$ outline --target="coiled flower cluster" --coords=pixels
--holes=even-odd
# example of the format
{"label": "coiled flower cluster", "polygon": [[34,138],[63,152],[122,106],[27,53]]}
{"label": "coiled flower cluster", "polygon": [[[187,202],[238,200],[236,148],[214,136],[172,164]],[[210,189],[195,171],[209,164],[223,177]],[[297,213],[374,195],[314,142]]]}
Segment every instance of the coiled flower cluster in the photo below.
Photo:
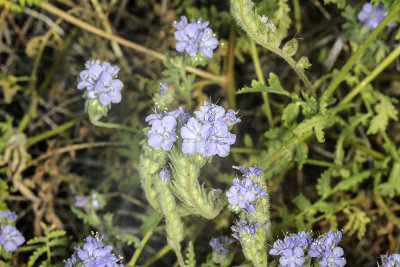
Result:
{"label": "coiled flower cluster", "polygon": [[218,40],[214,37],[214,33],[211,29],[207,27],[209,23],[208,21],[203,21],[201,17],[197,20],[191,19],[189,24],[186,16],[182,16],[179,22],[174,21],[173,26],[176,30],[174,36],[177,42],[176,47],[176,51],[181,52],[185,51],[192,57],[197,57],[197,50],[206,57],[211,58],[213,55],[213,51],[218,45]]}
{"label": "coiled flower cluster", "polygon": [[120,91],[123,87],[123,83],[118,79],[116,79],[119,69],[118,67],[114,66],[107,62],[104,62],[101,66],[99,60],[90,60],[85,63],[85,70],[81,71],[79,75],[77,89],[81,90],[86,88],[87,92],[87,98],[92,99],[98,98],[100,102],[103,106],[107,106],[111,103],[119,103],[122,97]]}
{"label": "coiled flower cluster", "polygon": [[0,244],[1,244],[4,251],[9,252],[16,250],[17,248],[25,242],[25,238],[22,235],[16,228],[15,226],[11,225],[11,223],[17,219],[17,215],[15,212],[8,210],[4,211],[0,211]]}
{"label": "coiled flower cluster", "polygon": [[272,255],[281,255],[279,261],[282,266],[290,266],[288,267],[302,266],[305,261],[305,250],[307,253],[308,257],[319,259],[319,266],[326,267],[341,267],[346,265],[346,261],[343,255],[344,253],[342,248],[337,246],[342,237],[341,231],[330,231],[324,235],[318,237],[314,239],[306,232],[303,231],[298,233],[294,233],[286,237],[282,240],[278,239],[273,245],[271,250],[268,253]]}
{"label": "coiled flower cluster", "polygon": [[[234,124],[240,122],[240,119],[235,117],[236,113],[232,110],[226,112],[224,108],[218,105],[212,104],[205,101],[203,106],[201,106],[199,111],[195,111],[195,116],[193,117],[181,108],[170,112],[163,112],[150,115],[145,119],[152,127],[147,133],[148,137],[148,144],[155,149],[161,148],[165,151],[169,151],[175,142],[180,137],[182,141],[182,152],[186,154],[192,154],[196,152],[205,156],[210,157],[216,155],[222,157],[226,157],[229,153],[230,149],[230,145],[234,144],[236,139],[236,135],[229,133],[229,128]],[[177,133],[177,127],[182,126],[180,130],[180,136]]]}

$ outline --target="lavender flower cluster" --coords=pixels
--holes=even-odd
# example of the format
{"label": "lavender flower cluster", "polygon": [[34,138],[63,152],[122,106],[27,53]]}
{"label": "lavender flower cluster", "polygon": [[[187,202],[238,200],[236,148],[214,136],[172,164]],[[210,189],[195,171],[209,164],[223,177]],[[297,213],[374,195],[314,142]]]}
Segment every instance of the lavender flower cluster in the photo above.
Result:
{"label": "lavender flower cluster", "polygon": [[[169,112],[161,112],[147,116],[146,121],[153,127],[147,132],[148,138],[148,144],[155,149],[161,148],[165,151],[169,151],[178,138],[177,133],[178,126],[183,125],[180,130],[180,136],[183,140],[182,145],[182,152],[186,154],[192,154],[196,152],[208,157],[218,155],[225,158],[229,153],[230,149],[230,145],[234,144],[236,139],[236,135],[229,133],[229,127],[241,121],[236,117],[236,113],[232,110],[225,111],[225,109],[219,105],[211,104],[205,101],[203,106],[199,107],[199,111],[195,111],[195,117],[192,117],[188,112],[184,112],[182,108]],[[179,119],[179,125],[176,119]]]}
{"label": "lavender flower cluster", "polygon": [[119,103],[122,97],[120,91],[123,87],[123,83],[118,79],[115,78],[119,71],[119,67],[113,66],[109,63],[105,61],[101,66],[99,60],[90,60],[85,63],[85,70],[80,72],[78,82],[77,89],[81,90],[86,88],[87,92],[87,97],[90,99],[94,99],[98,97],[99,101],[103,106],[107,106],[111,103]]}
{"label": "lavender flower cluster", "polygon": [[75,201],[74,206],[80,208],[84,207],[88,208],[92,208],[96,210],[99,209],[103,208],[105,205],[106,204],[103,196],[95,192],[92,192],[90,196],[75,196]]}
{"label": "lavender flower cluster", "polygon": [[210,23],[207,21],[203,21],[201,17],[197,20],[191,19],[189,24],[186,16],[181,16],[181,21],[178,22],[174,21],[173,26],[176,30],[174,36],[177,42],[176,47],[176,51],[181,52],[185,51],[192,57],[197,57],[197,50],[206,57],[211,58],[213,55],[213,51],[218,45],[218,40],[214,37],[214,33],[211,29],[207,27]]}
{"label": "lavender flower cluster", "polygon": [[382,255],[381,258],[382,267],[400,267],[400,254],[393,254],[389,255]]}
{"label": "lavender flower cluster", "polygon": [[17,248],[25,242],[25,238],[22,235],[16,228],[16,227],[10,224],[12,222],[16,220],[17,219],[17,215],[15,212],[8,210],[4,211],[0,211],[0,244],[1,244],[4,251],[9,252],[16,250]]}
{"label": "lavender flower cluster", "polygon": [[95,267],[99,266],[116,267],[122,267],[125,265],[118,263],[121,260],[112,253],[113,247],[109,245],[105,246],[99,237],[97,235],[96,237],[88,236],[85,241],[86,241],[82,248],[79,244],[75,249],[75,253],[68,259],[64,261],[66,267],[70,267],[77,266],[77,264],[81,262],[85,267]]}
{"label": "lavender flower cluster", "polygon": [[305,256],[304,252],[306,249],[308,257],[319,259],[319,266],[326,267],[341,267],[346,265],[346,261],[343,255],[344,253],[342,248],[337,246],[342,237],[341,231],[330,231],[326,234],[314,239],[307,233],[303,231],[304,232],[294,233],[286,237],[282,240],[275,241],[272,248],[269,252],[272,255],[281,255],[279,261],[282,266],[294,267],[303,265],[305,261]]}
{"label": "lavender flower cluster", "polygon": [[267,196],[267,192],[259,187],[257,183],[253,182],[250,178],[252,176],[261,176],[262,169],[256,166],[251,167],[247,168],[246,165],[242,165],[238,167],[242,173],[244,178],[242,179],[234,178],[232,182],[234,184],[226,194],[229,204],[233,207],[231,208],[236,211],[238,206],[243,212],[253,213],[256,209],[255,202],[257,199],[263,198]]}
{"label": "lavender flower cluster", "polygon": [[[372,29],[376,28],[383,18],[387,15],[385,3],[380,2],[376,8],[375,9],[371,3],[365,3],[362,8],[362,10],[358,13],[358,17],[359,21],[363,22],[366,27],[370,29]],[[396,24],[394,22],[386,25],[388,27],[392,27]]]}

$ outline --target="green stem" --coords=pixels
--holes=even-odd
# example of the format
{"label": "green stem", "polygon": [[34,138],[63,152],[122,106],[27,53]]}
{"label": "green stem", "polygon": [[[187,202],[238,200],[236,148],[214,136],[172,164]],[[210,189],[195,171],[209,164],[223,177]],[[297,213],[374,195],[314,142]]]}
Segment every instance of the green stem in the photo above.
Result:
{"label": "green stem", "polygon": [[162,216],[159,216],[152,226],[146,233],[140,243],[139,247],[137,248],[129,262],[125,265],[127,266],[135,266],[135,264],[145,245],[153,233],[155,229],[158,225],[162,218]]}
{"label": "green stem", "polygon": [[28,148],[33,145],[37,143],[50,137],[60,133],[74,126],[79,120],[79,118],[77,118],[72,120],[71,120],[53,129],[47,131],[36,136],[31,137],[27,139],[26,146],[26,148]]}
{"label": "green stem", "polygon": [[307,89],[311,89],[311,84],[307,77],[302,69],[297,68],[295,60],[291,56],[285,55],[279,47],[275,47],[269,44],[265,39],[252,29],[249,25],[251,19],[249,15],[244,13],[244,8],[247,3],[245,3],[245,0],[230,0],[233,1],[239,1],[239,16],[238,20],[241,20],[241,25],[248,35],[259,44],[277,55],[283,58],[295,72],[299,77],[307,88]]}
{"label": "green stem", "polygon": [[323,161],[311,159],[306,159],[305,164],[319,166],[324,167],[328,167],[336,169],[348,169],[348,168],[334,163]]}
{"label": "green stem", "polygon": [[157,252],[153,257],[146,262],[144,263],[143,267],[145,267],[152,266],[154,262],[161,258],[171,250],[171,247],[169,245],[165,245],[162,249]]}
{"label": "green stem", "polygon": [[400,44],[396,49],[391,52],[370,74],[366,77],[348,94],[337,104],[339,105],[343,105],[349,102],[364,89],[366,85],[367,85],[374,79],[391,63],[400,55]]}
{"label": "green stem", "polygon": [[99,121],[93,118],[93,116],[89,115],[90,120],[93,125],[100,127],[109,128],[113,128],[127,131],[136,133],[141,135],[145,134],[142,131],[126,126],[114,123],[104,122]]}
{"label": "green stem", "polygon": [[353,54],[345,64],[342,68],[338,74],[332,81],[324,93],[321,98],[321,102],[326,102],[329,98],[334,92],[337,87],[342,81],[347,73],[351,70],[352,66],[357,62],[358,62],[370,43],[375,40],[377,36],[392,19],[395,15],[399,13],[400,9],[400,4],[394,6],[390,12],[369,35],[360,46]]}
{"label": "green stem", "polygon": [[[259,60],[258,54],[257,52],[256,45],[253,39],[249,39],[250,45],[250,52],[256,72],[257,78],[261,84],[265,85],[266,84]],[[265,114],[266,114],[269,126],[269,129],[273,127],[272,115],[269,100],[268,94],[265,92],[263,92],[262,95],[264,103],[263,104],[263,109]]]}

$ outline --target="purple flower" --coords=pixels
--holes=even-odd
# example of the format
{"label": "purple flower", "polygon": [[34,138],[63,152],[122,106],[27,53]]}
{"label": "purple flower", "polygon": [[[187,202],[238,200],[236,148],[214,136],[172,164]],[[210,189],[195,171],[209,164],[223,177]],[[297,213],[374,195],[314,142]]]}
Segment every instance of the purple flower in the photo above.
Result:
{"label": "purple flower", "polygon": [[181,52],[186,51],[189,55],[193,57],[197,56],[197,50],[199,45],[200,37],[199,35],[200,31],[199,27],[197,24],[189,23],[183,30],[177,31],[173,34],[177,42],[176,47],[176,51]]}
{"label": "purple flower", "polygon": [[85,63],[85,70],[81,71],[79,77],[79,82],[77,86],[79,90],[86,88],[87,90],[87,98],[93,99],[99,97],[100,103],[104,106],[108,105],[111,103],[119,103],[121,100],[121,96],[120,91],[123,87],[123,83],[119,79],[115,79],[115,76],[119,73],[119,68],[115,66],[112,66],[109,62],[104,62],[101,67],[99,60],[94,61],[90,60]]}
{"label": "purple flower", "polygon": [[225,254],[229,253],[229,249],[228,246],[235,241],[227,236],[220,236],[222,237],[213,238],[209,243],[212,248],[213,246],[214,251],[218,254]]}
{"label": "purple flower", "polygon": [[206,139],[208,138],[211,126],[211,124],[206,124],[202,125],[198,120],[194,118],[190,118],[186,125],[181,128],[181,136],[183,139],[182,148],[182,152],[186,154],[191,154],[195,152],[203,154],[205,153],[206,145]]}
{"label": "purple flower", "polygon": [[240,180],[236,178],[232,181],[233,185],[230,189],[226,194],[229,203],[233,206],[238,205],[244,212],[248,212],[253,213],[256,209],[255,204],[251,203],[257,198],[261,198],[266,197],[267,193],[259,187],[256,183],[252,182],[249,178],[247,178]]}
{"label": "purple flower", "polygon": [[[362,8],[362,10],[358,13],[358,17],[359,21],[363,22],[366,27],[370,29],[372,29],[376,28],[381,21],[387,14],[385,11],[386,7],[385,6],[381,1],[375,9],[372,4],[368,3],[365,3]],[[389,27],[392,27],[396,24],[394,23],[390,23],[385,26]]]}
{"label": "purple flower", "polygon": [[317,238],[311,243],[309,248],[308,251],[308,255],[309,257],[322,258],[327,250],[330,250],[334,248],[340,241],[342,237],[342,235],[341,231],[329,231],[328,233]]}
{"label": "purple flower", "polygon": [[164,80],[160,82],[159,87],[159,91],[160,95],[164,95],[165,91],[168,87],[168,82]]}
{"label": "purple flower", "polygon": [[[104,71],[99,78],[99,79],[94,89],[94,93],[97,93],[101,104],[104,106],[106,106],[111,103],[119,103],[121,100],[121,95],[120,91],[123,87],[123,83],[118,79],[113,79],[112,75],[109,73]],[[96,96],[92,94],[87,94],[89,98],[93,98]]]}
{"label": "purple flower", "polygon": [[293,238],[297,243],[297,245],[295,246],[302,247],[307,247],[313,242],[313,238],[309,234],[304,231],[302,231],[296,234],[292,234]]}
{"label": "purple flower", "polygon": [[283,251],[283,255],[280,259],[279,261],[282,266],[294,267],[303,265],[305,261],[304,257],[304,253],[303,249],[297,247],[293,249],[287,249]]}
{"label": "purple flower", "polygon": [[254,235],[257,228],[260,226],[259,223],[255,223],[244,221],[246,220],[236,221],[235,225],[231,226],[231,229],[234,233],[231,235],[238,240],[240,240],[240,233],[246,230],[249,234]]}
{"label": "purple flower", "polygon": [[321,261],[319,262],[320,266],[325,267],[341,267],[346,265],[346,261],[344,257],[342,257],[344,253],[342,248],[340,247],[335,247],[333,250],[329,249],[325,251],[324,255]]}
{"label": "purple flower", "polygon": [[155,121],[158,120],[162,120],[165,116],[169,116],[168,115],[173,117],[176,119],[182,116],[185,112],[182,107],[179,107],[179,109],[168,112],[163,112],[165,111],[159,112],[157,112],[157,109],[154,114],[151,114],[146,117],[145,120],[150,125],[152,125],[154,120]]}
{"label": "purple flower", "polygon": [[208,135],[207,141],[205,155],[209,157],[217,154],[221,157],[225,157],[229,155],[230,145],[234,144],[237,136],[228,132],[228,127],[224,121],[215,121],[213,126],[210,130],[209,137]]}
{"label": "purple flower", "polygon": [[89,91],[93,91],[100,76],[103,71],[102,67],[99,65],[97,61],[87,61],[85,65],[87,69],[81,71],[79,75],[80,79],[79,84],[78,82],[77,89],[81,90],[85,88]]}
{"label": "purple flower", "polygon": [[209,25],[209,21],[202,21],[204,20],[200,17],[197,21],[195,19],[191,19],[190,22],[192,24],[197,24],[200,30],[202,30],[207,29],[205,28]]}
{"label": "purple flower", "polygon": [[269,252],[269,254],[274,255],[283,255],[283,252],[288,249],[292,249],[296,247],[297,244],[295,239],[291,236],[288,236],[284,238],[284,240],[279,239],[275,241],[272,248]]}
{"label": "purple flower", "polygon": [[219,120],[223,120],[225,115],[225,109],[219,105],[211,104],[206,101],[204,101],[204,105],[199,107],[199,111],[195,111],[196,118],[200,121],[204,123],[213,123]]}
{"label": "purple flower", "polygon": [[108,266],[116,267],[121,266],[117,263],[119,260],[117,257],[111,253],[113,248],[110,246],[105,246],[101,241],[90,236],[87,236],[85,245],[82,248],[81,246],[75,247],[75,249],[79,258],[82,262],[85,267]]}
{"label": "purple flower", "polygon": [[214,37],[214,33],[213,32],[210,28],[206,28],[203,32],[201,32],[199,36],[200,40],[199,45],[199,50],[205,57],[212,58],[213,54],[213,50],[218,46],[218,40]]}
{"label": "purple flower", "polygon": [[0,237],[0,242],[6,252],[14,251],[16,249],[25,242],[25,239],[17,229],[13,226],[8,224],[2,227]]}
{"label": "purple flower", "polygon": [[177,124],[176,119],[172,116],[168,115],[163,118],[152,121],[152,129],[149,130],[147,134],[149,136],[148,143],[150,146],[156,149],[162,148],[165,151],[169,151],[172,147],[173,143],[176,141],[177,137],[175,132]]}
{"label": "purple flower", "polygon": [[399,267],[400,265],[400,254],[391,254],[390,256],[384,255],[381,256],[382,267]]}
{"label": "purple flower", "polygon": [[77,258],[75,254],[72,254],[71,258],[70,258],[66,260],[64,260],[65,265],[63,266],[66,267],[74,267],[77,262]]}
{"label": "purple flower", "polygon": [[9,222],[14,221],[17,219],[17,214],[13,211],[7,210],[5,211],[0,211],[0,219],[4,219],[3,218],[8,220]]}
{"label": "purple flower", "polygon": [[197,20],[191,19],[189,24],[186,17],[182,16],[179,22],[174,21],[173,26],[177,31],[175,31],[174,36],[177,42],[176,45],[176,51],[181,52],[186,51],[189,55],[193,57],[197,56],[197,49],[206,57],[211,58],[213,54],[213,50],[218,46],[218,40],[214,36],[213,31],[207,27],[210,23],[207,21],[203,21],[201,17]]}
{"label": "purple flower", "polygon": [[249,204],[255,199],[255,195],[251,190],[247,190],[242,187],[232,186],[228,192],[226,194],[229,203],[233,206],[240,205],[238,206],[242,209],[246,209]]}
{"label": "purple flower", "polygon": [[241,122],[241,120],[240,119],[236,117],[237,112],[236,112],[231,109],[229,109],[226,113],[224,119],[225,120],[227,125],[230,126],[231,126],[237,123]]}
{"label": "purple flower", "polygon": [[164,166],[159,173],[159,177],[165,181],[169,181],[170,179],[170,172],[167,166]]}
{"label": "purple flower", "polygon": [[187,25],[188,24],[188,20],[187,20],[186,16],[181,16],[181,21],[178,22],[176,21],[173,22],[173,27],[179,31],[183,30]]}
{"label": "purple flower", "polygon": [[246,164],[245,164],[238,166],[239,171],[245,176],[261,176],[262,172],[262,169],[260,167],[256,166],[249,167],[247,168]]}
{"label": "purple flower", "polygon": [[91,204],[94,209],[98,209],[100,205],[100,204],[99,200],[95,199],[92,199]]}
{"label": "purple flower", "polygon": [[76,195],[75,200],[74,206],[77,207],[82,207],[86,205],[87,201],[86,197],[84,196],[77,196]]}

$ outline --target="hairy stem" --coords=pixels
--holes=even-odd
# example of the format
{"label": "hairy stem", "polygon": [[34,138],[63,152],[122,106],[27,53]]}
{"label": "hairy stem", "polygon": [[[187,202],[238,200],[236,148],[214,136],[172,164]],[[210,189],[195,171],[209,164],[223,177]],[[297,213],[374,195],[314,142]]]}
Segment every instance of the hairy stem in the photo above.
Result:
{"label": "hairy stem", "polygon": [[[250,45],[250,52],[256,72],[257,78],[261,84],[265,85],[266,84],[259,60],[258,54],[257,52],[256,45],[253,39],[249,39]],[[262,96],[264,102],[263,105],[263,109],[268,121],[269,127],[270,128],[274,127],[273,126],[272,115],[270,106],[269,97],[267,93],[263,91]]]}

